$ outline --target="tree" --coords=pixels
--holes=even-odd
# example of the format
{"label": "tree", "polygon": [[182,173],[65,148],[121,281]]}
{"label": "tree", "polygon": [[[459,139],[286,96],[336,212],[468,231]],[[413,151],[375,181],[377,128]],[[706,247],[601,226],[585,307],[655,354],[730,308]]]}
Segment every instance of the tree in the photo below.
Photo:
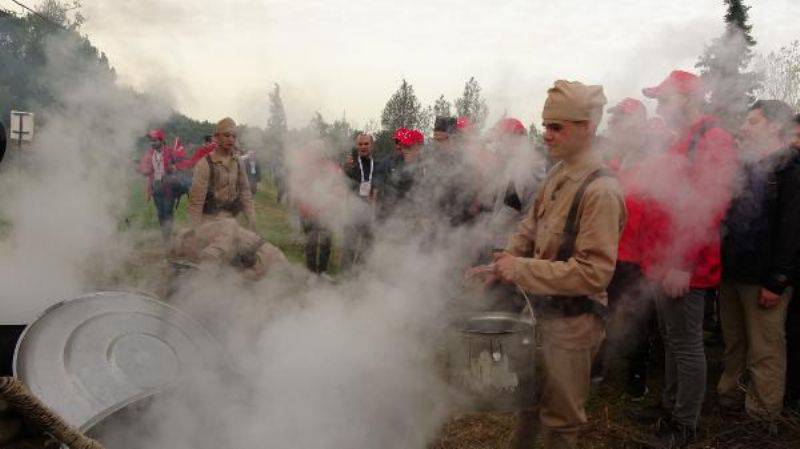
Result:
{"label": "tree", "polygon": [[426,106],[420,113],[420,116],[418,125],[418,129],[424,134],[429,134],[432,130],[433,125],[435,117],[434,108],[430,106]]}
{"label": "tree", "polygon": [[485,101],[481,96],[481,88],[475,78],[471,77],[466,83],[462,96],[455,101],[456,112],[458,116],[465,116],[469,118],[471,122],[475,124],[476,129],[480,130],[484,125],[488,115],[488,107]]}
{"label": "tree", "polygon": [[288,132],[287,120],[285,110],[282,99],[279,84],[275,82],[272,92],[269,93],[269,115],[264,134],[264,144],[267,150],[267,156],[266,158],[271,175],[275,180],[281,180],[284,169],[284,157],[286,136]]}
{"label": "tree", "polygon": [[435,116],[451,116],[451,111],[452,105],[449,101],[445,99],[444,95],[440,95],[440,97],[436,101],[433,108],[433,112]]}
{"label": "tree", "polygon": [[399,88],[391,97],[388,101],[382,113],[381,122],[384,129],[391,131],[403,127],[411,129],[420,126],[421,119],[422,107],[414,92],[413,86],[403,79]]}
{"label": "tree", "polygon": [[734,128],[740,123],[748,107],[752,103],[759,84],[758,74],[746,71],[753,57],[752,48],[756,43],[751,34],[752,26],[748,24],[748,7],[743,4],[742,0],[724,0],[728,7],[725,17],[725,29],[722,36],[713,40],[695,65],[699,69],[710,94],[709,101],[710,112],[720,117],[729,128]]}
{"label": "tree", "polygon": [[320,112],[316,111],[311,119],[309,124],[309,128],[316,133],[320,138],[324,138],[327,134],[329,130],[330,126],[325,120]]}
{"label": "tree", "polygon": [[[78,12],[82,5],[80,0],[65,1],[55,0],[43,0],[35,9],[38,13],[53,22],[53,23],[71,30],[78,30],[86,19]],[[76,11],[73,18],[70,20],[68,13],[74,10]]]}
{"label": "tree", "polygon": [[762,78],[762,82],[756,93],[757,98],[764,99],[776,99],[784,101],[796,109],[800,109],[800,41],[797,40],[775,52],[770,52],[767,56],[761,55],[756,58],[755,66]]}
{"label": "tree", "polygon": [[308,128],[326,144],[326,148],[330,155],[334,156],[338,156],[352,148],[354,130],[348,121],[344,117],[331,123],[326,121],[320,112],[316,112],[309,123]]}
{"label": "tree", "polygon": [[[42,111],[57,103],[56,84],[63,86],[77,84],[88,77],[100,83],[114,84],[116,75],[106,56],[90,43],[87,37],[80,34],[79,29],[84,20],[78,11],[72,13],[81,3],[46,0],[36,9],[39,15],[31,14],[19,16],[6,11],[0,14],[0,86],[0,119],[7,120],[9,109],[35,110]],[[57,42],[66,44],[61,46],[63,64],[56,66],[47,63],[47,48]],[[41,121],[47,121],[47,115],[41,115]]]}
{"label": "tree", "polygon": [[278,139],[282,142],[283,138],[288,130],[286,115],[280,92],[280,85],[275,82],[272,92],[269,93],[269,117],[267,122],[266,131],[269,136]]}

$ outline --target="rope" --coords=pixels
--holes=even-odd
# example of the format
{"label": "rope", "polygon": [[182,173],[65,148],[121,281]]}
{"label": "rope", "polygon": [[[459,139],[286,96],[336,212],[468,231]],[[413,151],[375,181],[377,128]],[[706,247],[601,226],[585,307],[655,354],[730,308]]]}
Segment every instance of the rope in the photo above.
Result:
{"label": "rope", "polygon": [[0,377],[0,398],[6,401],[24,418],[30,423],[38,426],[46,433],[51,435],[60,442],[72,449],[104,449],[100,443],[85,436],[67,423],[32,394],[22,382],[12,377]]}

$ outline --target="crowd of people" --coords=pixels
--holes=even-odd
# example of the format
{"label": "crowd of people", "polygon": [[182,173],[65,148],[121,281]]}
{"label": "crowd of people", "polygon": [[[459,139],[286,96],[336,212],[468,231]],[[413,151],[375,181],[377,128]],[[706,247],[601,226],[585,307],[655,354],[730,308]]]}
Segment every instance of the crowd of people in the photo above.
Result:
{"label": "crowd of people", "polygon": [[[659,400],[630,414],[638,421],[654,425],[642,442],[657,448],[683,448],[695,441],[701,408],[706,396],[707,372],[703,327],[706,301],[717,297],[724,342],[724,370],[717,384],[720,412],[747,416],[773,428],[786,407],[800,409],[800,299],[794,286],[800,281],[800,115],[781,100],[759,100],[750,106],[738,129],[731,129],[706,109],[703,79],[687,71],[673,71],[659,85],[641,90],[644,97],[655,102],[657,116],[649,117],[643,101],[627,97],[609,109],[602,86],[557,80],[550,89],[542,111],[544,151],[537,151],[524,123],[506,116],[481,137],[467,118],[437,117],[430,142],[420,130],[401,128],[394,132],[395,153],[378,161],[373,135],[358,133],[353,151],[339,162],[330,156],[308,155],[301,165],[316,179],[341,179],[343,187],[329,186],[322,189],[350,198],[342,239],[341,268],[345,273],[363,264],[381,229],[400,219],[404,227],[437,233],[429,218],[433,209],[447,230],[481,225],[486,231],[469,276],[487,289],[516,286],[533,298],[540,336],[542,373],[538,412],[522,414],[522,423],[539,420],[544,448],[577,448],[578,431],[588,422],[585,408],[593,376],[602,378],[616,362],[626,361],[628,399],[639,402],[648,397],[648,362],[655,328],[664,344],[664,383]],[[256,277],[263,276],[273,264],[286,262],[281,252],[254,233],[255,211],[248,158],[235,154],[236,124],[228,118],[218,124],[213,138],[190,158],[164,146],[164,133],[150,133],[151,148],[140,163],[165,233],[169,235],[176,190],[164,189],[165,178],[193,166],[188,203],[190,228],[179,234],[181,253],[194,259],[236,263]],[[294,198],[307,239],[305,255],[309,271],[323,274],[329,267],[334,231],[319,202],[301,195]],[[597,130],[607,112],[607,131],[601,136]],[[237,214],[246,217],[247,228],[237,222]],[[521,431],[517,446],[529,444]]]}

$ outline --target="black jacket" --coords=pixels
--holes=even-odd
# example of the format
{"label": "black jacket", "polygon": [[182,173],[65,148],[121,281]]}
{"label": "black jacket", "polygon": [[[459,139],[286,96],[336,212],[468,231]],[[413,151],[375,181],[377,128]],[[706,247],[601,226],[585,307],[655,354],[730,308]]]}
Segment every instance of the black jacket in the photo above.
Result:
{"label": "black jacket", "polygon": [[797,275],[800,256],[800,152],[792,148],[787,148],[759,161],[742,164],[742,188],[731,204],[723,229],[722,252],[723,279],[758,284],[780,295]]}
{"label": "black jacket", "polygon": [[[344,171],[346,176],[350,181],[350,187],[352,191],[358,193],[362,178],[366,181],[371,181],[372,186],[370,190],[374,189],[375,182],[372,182],[376,173],[374,173],[378,167],[378,163],[372,158],[360,158],[357,154],[353,154],[355,164],[351,167],[345,167]],[[362,168],[363,167],[364,172],[362,175]]]}

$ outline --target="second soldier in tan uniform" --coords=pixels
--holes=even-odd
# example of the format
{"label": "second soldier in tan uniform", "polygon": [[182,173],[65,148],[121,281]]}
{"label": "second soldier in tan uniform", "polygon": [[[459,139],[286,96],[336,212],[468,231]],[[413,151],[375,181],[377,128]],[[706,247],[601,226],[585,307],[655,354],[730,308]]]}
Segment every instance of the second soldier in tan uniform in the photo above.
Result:
{"label": "second soldier in tan uniform", "polygon": [[192,184],[189,194],[188,215],[191,228],[195,228],[210,220],[235,217],[241,212],[245,214],[250,229],[255,229],[255,208],[246,172],[241,162],[233,156],[236,142],[236,124],[231,118],[225,118],[217,124],[214,136],[217,143],[217,148],[203,160],[198,161],[194,168]]}
{"label": "second soldier in tan uniform", "polygon": [[576,448],[579,429],[587,423],[585,405],[590,389],[590,373],[592,362],[604,337],[606,298],[605,292],[614,272],[619,238],[626,216],[623,197],[616,179],[607,175],[600,159],[591,149],[606,100],[601,86],[588,86],[577,82],[557,81],[549,91],[542,115],[545,129],[544,136],[551,157],[559,161],[546,178],[529,213],[509,241],[506,251],[495,256],[494,279],[515,284],[533,298],[541,335],[543,374],[539,415],[544,448]]}
{"label": "second soldier in tan uniform", "polygon": [[[242,163],[234,157],[236,137],[235,122],[228,117],[218,123],[215,131],[216,149],[203,160],[198,161],[194,169],[192,186],[189,193],[188,213],[190,229],[180,234],[172,255],[204,264],[230,264],[240,269],[245,276],[254,279],[264,276],[273,265],[288,263],[282,252],[255,233],[255,208],[246,172]],[[236,219],[238,213],[244,213],[249,229],[243,228]]]}

